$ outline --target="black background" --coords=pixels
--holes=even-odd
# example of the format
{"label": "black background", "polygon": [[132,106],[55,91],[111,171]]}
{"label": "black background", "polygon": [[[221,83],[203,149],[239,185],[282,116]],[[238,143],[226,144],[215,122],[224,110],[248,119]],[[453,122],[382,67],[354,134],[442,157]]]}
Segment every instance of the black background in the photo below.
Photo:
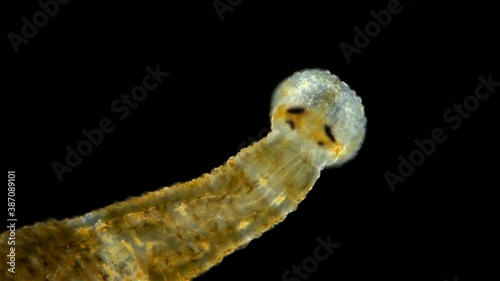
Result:
{"label": "black background", "polygon": [[[325,170],[309,195],[286,220],[243,249],[225,258],[223,262],[195,280],[282,280],[282,274],[311,255],[317,245],[316,238],[330,236],[341,245],[307,280],[453,280],[482,280],[491,275],[493,226],[499,221],[493,212],[497,200],[493,198],[498,160],[496,130],[497,90],[455,131],[443,119],[444,112],[474,93],[480,75],[498,80],[498,27],[495,8],[479,2],[442,4],[420,1],[402,1],[403,10],[348,63],[339,47],[341,41],[353,45],[354,26],[362,28],[372,19],[369,11],[386,9],[388,1],[334,1],[327,5],[325,1],[273,1],[243,1],[220,20],[211,1],[141,1],[106,4],[96,1],[73,1],[61,7],[57,15],[15,54],[6,35],[10,32],[21,34],[22,16],[30,17],[40,9],[36,1],[24,1],[20,6],[4,8],[4,72],[3,95],[6,118],[4,133],[7,170],[16,170],[17,180],[16,194],[18,227],[47,219],[72,217],[176,182],[187,181],[220,165],[237,152],[241,144],[269,129],[269,100],[274,87],[293,72],[306,68],[327,68],[347,83],[362,97],[368,120],[367,137],[358,157],[340,169]],[[64,162],[66,144],[73,147],[84,138],[81,131],[97,128],[100,119],[113,118],[116,127],[60,184],[51,166],[52,161]],[[399,154],[406,158],[416,147],[413,140],[429,138],[433,129],[443,127],[448,137],[404,183],[398,183],[393,193],[384,178],[385,171],[397,172]],[[122,122],[110,109],[111,102],[141,83],[147,65],[156,66],[171,74]]]}

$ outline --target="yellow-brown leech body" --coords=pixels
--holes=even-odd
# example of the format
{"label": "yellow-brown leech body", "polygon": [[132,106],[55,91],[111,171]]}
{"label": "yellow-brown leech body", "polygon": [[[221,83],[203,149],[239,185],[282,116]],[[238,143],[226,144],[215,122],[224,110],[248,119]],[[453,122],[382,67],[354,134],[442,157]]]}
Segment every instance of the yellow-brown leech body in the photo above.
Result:
{"label": "yellow-brown leech body", "polygon": [[[267,137],[242,150],[225,164],[202,176],[189,182],[179,184],[111,205],[76,218],[59,221],[53,220],[18,229],[16,235],[16,273],[7,272],[8,263],[0,264],[2,280],[190,280],[222,261],[225,256],[244,246],[285,219],[288,213],[294,211],[314,184],[323,168],[338,166],[353,158],[364,140],[366,120],[360,98],[344,83],[327,71],[312,69],[295,73],[278,86],[273,95],[271,116],[272,130]],[[6,253],[8,249],[7,243],[1,243],[0,252]],[[1,233],[1,240],[6,241],[9,231]]]}

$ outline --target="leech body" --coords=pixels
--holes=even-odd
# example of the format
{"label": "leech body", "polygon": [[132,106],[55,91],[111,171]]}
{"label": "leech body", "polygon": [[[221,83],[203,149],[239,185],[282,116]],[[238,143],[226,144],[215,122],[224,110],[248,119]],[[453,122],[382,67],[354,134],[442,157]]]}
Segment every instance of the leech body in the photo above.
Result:
{"label": "leech body", "polygon": [[[317,70],[306,70],[294,74],[279,85],[273,94],[271,115],[272,131],[264,139],[242,150],[223,165],[211,172],[189,182],[175,185],[97,210],[80,217],[58,221],[54,220],[21,228],[16,232],[16,273],[7,272],[8,264],[4,262],[0,265],[2,280],[191,280],[222,261],[223,257],[246,245],[285,219],[288,213],[294,211],[314,184],[323,168],[337,166],[353,158],[364,140],[366,120],[360,98],[344,83],[327,71]],[[5,243],[0,243],[0,253],[7,253],[9,246]],[[1,241],[7,241],[8,231],[1,234]]]}

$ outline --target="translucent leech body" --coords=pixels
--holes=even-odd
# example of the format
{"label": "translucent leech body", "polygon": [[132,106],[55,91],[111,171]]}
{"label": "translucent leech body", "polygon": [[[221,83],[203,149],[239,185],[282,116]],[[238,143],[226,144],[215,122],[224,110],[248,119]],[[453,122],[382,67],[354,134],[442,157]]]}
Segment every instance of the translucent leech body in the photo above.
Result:
{"label": "translucent leech body", "polygon": [[[1,280],[190,280],[222,261],[223,257],[244,246],[284,219],[288,213],[294,211],[312,187],[323,168],[341,165],[355,156],[364,139],[366,120],[360,98],[344,83],[327,71],[313,69],[295,73],[279,85],[273,95],[271,116],[272,130],[266,138],[242,150],[225,164],[202,176],[189,182],[178,184],[94,211],[80,217],[58,221],[53,220],[18,229],[16,235],[16,274],[7,272],[8,264],[3,261],[0,266]],[[7,253],[7,243],[0,243],[0,253]],[[8,232],[3,232],[0,241],[7,241]]]}

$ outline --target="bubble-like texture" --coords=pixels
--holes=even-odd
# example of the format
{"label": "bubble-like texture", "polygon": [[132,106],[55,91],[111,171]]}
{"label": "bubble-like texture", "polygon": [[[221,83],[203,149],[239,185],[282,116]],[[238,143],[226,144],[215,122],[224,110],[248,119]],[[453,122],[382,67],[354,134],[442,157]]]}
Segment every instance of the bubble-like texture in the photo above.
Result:
{"label": "bubble-like texture", "polygon": [[343,146],[340,153],[333,154],[329,152],[325,154],[325,148],[315,146],[312,141],[307,146],[313,150],[317,157],[324,159],[323,164],[328,167],[333,166],[338,166],[348,161],[354,157],[364,141],[366,128],[366,119],[361,99],[347,84],[343,82],[335,75],[326,70],[316,69],[307,69],[295,73],[291,76],[280,83],[274,92],[272,99],[272,108],[271,113],[273,129],[280,130],[283,117],[277,114],[278,109],[285,107],[289,108],[296,107],[304,108],[316,116],[332,129],[333,134],[338,144]]}

